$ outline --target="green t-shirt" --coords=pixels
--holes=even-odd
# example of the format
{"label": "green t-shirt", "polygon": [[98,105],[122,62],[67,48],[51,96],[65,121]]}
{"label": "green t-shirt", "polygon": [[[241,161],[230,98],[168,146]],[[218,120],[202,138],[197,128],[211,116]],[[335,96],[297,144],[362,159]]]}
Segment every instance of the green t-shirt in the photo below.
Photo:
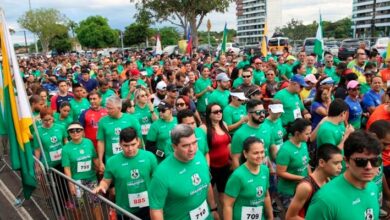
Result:
{"label": "green t-shirt", "polygon": [[360,94],[363,95],[367,93],[367,92],[371,90],[371,88],[369,84],[365,83],[360,83]]}
{"label": "green t-shirt", "polygon": [[[308,152],[307,145],[305,142],[301,142],[300,147],[298,147],[288,140],[284,143],[280,149],[277,154],[276,160],[276,164],[282,166],[287,166],[287,172],[291,174],[307,177],[308,173],[308,166],[310,159]],[[284,179],[280,177],[278,180],[277,189],[279,193],[290,196],[294,196],[295,189],[298,182]]]}
{"label": "green t-shirt", "polygon": [[283,105],[284,113],[282,113],[281,118],[283,125],[284,126],[298,118],[302,118],[302,111],[304,110],[304,106],[301,99],[300,99],[298,94],[292,93],[290,93],[286,88],[277,92],[274,97],[275,100],[280,100]]}
{"label": "green t-shirt", "polygon": [[[196,219],[196,215],[200,216],[200,213],[203,213],[202,219],[213,219],[212,215],[207,202],[207,197],[210,180],[209,168],[203,155],[199,152],[195,156],[193,160],[185,163],[178,160],[172,155],[165,159],[157,168],[153,176],[149,190],[150,209],[158,210],[162,208],[165,220],[185,220]],[[193,218],[190,217],[192,214]]]}
{"label": "green t-shirt", "polygon": [[292,70],[294,65],[290,65],[286,63],[287,64],[283,64],[284,68],[282,69],[285,71],[281,72],[281,75],[285,75],[288,79],[292,79],[290,78],[294,75],[293,74]]}
{"label": "green t-shirt", "polygon": [[[43,148],[43,150],[49,166],[52,167],[59,165],[61,163],[63,144],[63,140],[67,138],[67,135],[66,130],[63,126],[54,123],[51,128],[47,128],[40,126],[39,127],[39,135]],[[38,149],[40,148],[37,136],[37,133],[34,133],[33,143],[34,149]]]}
{"label": "green t-shirt", "polygon": [[233,136],[231,144],[231,153],[234,154],[241,154],[243,150],[243,142],[249,137],[256,137],[264,142],[265,156],[269,156],[269,147],[271,143],[272,143],[270,137],[272,136],[268,135],[272,132],[267,132],[265,128],[267,127],[260,128],[262,127],[260,126],[257,128],[249,126],[248,124],[244,124],[237,130]]}
{"label": "green t-shirt", "polygon": [[112,89],[108,89],[107,91],[103,93],[100,90],[99,92],[101,96],[101,106],[105,107],[106,106],[106,102],[107,98],[111,97],[112,96],[116,95],[116,94]]}
{"label": "green t-shirt", "polygon": [[[241,118],[247,115],[246,109],[244,105],[241,105],[237,107],[231,105],[227,105],[223,110],[223,120],[227,125],[231,125],[236,123],[241,120]],[[237,130],[238,130],[239,127],[233,131],[228,131],[232,134]]]}
{"label": "green t-shirt", "polygon": [[344,175],[340,175],[322,187],[314,196],[307,211],[305,218],[307,220],[356,220],[379,219],[379,214],[378,191],[377,187],[374,182],[369,182],[364,189],[358,189],[345,179]]}
{"label": "green t-shirt", "polygon": [[68,126],[73,122],[73,118],[69,112],[68,118],[67,116],[65,119],[60,119],[60,113],[56,112],[53,114],[54,120],[54,122],[62,126],[67,130]]}
{"label": "green t-shirt", "polygon": [[79,117],[83,111],[88,109],[90,107],[90,103],[89,102],[86,98],[82,98],[80,102],[76,101],[75,99],[71,99],[70,103],[71,109],[72,114],[74,122],[79,120]]}
{"label": "green t-shirt", "polygon": [[123,152],[111,157],[107,162],[104,174],[104,179],[108,179],[113,180],[116,192],[115,195],[115,200],[117,205],[131,213],[135,213],[139,211],[139,208],[149,206],[148,191],[153,173],[157,166],[157,159],[152,153],[139,149],[137,154],[133,157],[126,157]]}
{"label": "green t-shirt", "polygon": [[146,136],[148,133],[151,125],[153,121],[152,120],[152,114],[150,111],[149,107],[146,105],[142,108],[137,104],[135,106],[135,110],[133,114],[134,118],[138,119],[138,121],[141,127],[141,131],[144,141],[146,141]]}
{"label": "green t-shirt", "polygon": [[126,128],[131,127],[135,129],[139,138],[142,138],[141,132],[141,128],[139,122],[130,115],[126,113],[122,113],[121,117],[117,118],[114,118],[108,115],[100,119],[98,123],[97,140],[104,142],[105,150],[105,161],[108,161],[109,158],[114,155],[120,153],[122,149],[119,144],[119,135],[122,129]]}
{"label": "green t-shirt", "polygon": [[209,96],[207,99],[206,104],[207,105],[215,103],[219,105],[223,109],[229,104],[229,100],[230,92],[231,91],[227,90],[222,91],[218,89],[215,89]]}
{"label": "green t-shirt", "polygon": [[286,133],[286,131],[283,126],[282,123],[281,119],[279,117],[276,121],[272,121],[268,118],[266,118],[263,123],[263,125],[267,125],[272,133],[272,138],[278,150],[282,146],[283,142],[283,138]]}
{"label": "green t-shirt", "polygon": [[[267,165],[261,165],[260,170],[258,174],[254,174],[243,164],[234,171],[229,178],[225,190],[225,194],[235,199],[233,210],[233,220],[248,219],[265,219],[264,210],[264,200],[269,187],[269,171]],[[254,217],[258,214],[262,212],[262,216],[259,216],[259,218],[251,218],[252,216]],[[256,209],[251,212],[252,208]]]}
{"label": "green t-shirt", "polygon": [[266,79],[265,75],[263,71],[254,69],[253,72],[253,76],[254,84],[259,85],[259,86],[263,84],[266,80]]}
{"label": "green t-shirt", "polygon": [[324,72],[327,76],[332,78],[337,86],[338,83],[339,85],[340,80],[340,76],[336,73],[336,69],[333,65],[331,68],[327,67],[324,68]]}
{"label": "green t-shirt", "polygon": [[156,142],[156,146],[159,150],[163,151],[166,157],[172,153],[173,153],[173,150],[171,142],[170,133],[173,128],[177,125],[177,120],[174,116],[170,122],[168,122],[162,119],[159,119],[153,122],[151,126],[147,135],[147,140],[149,141]]}
{"label": "green t-shirt", "polygon": [[98,158],[94,147],[92,141],[86,138],[82,138],[82,141],[78,144],[71,141],[66,144],[63,148],[62,153],[62,167],[70,167],[71,173],[71,178],[78,180],[97,180],[96,173],[94,169],[93,159]]}
{"label": "green t-shirt", "polygon": [[[205,79],[202,77],[195,81],[194,88],[194,93],[197,94],[198,94],[207,88],[207,87],[212,85],[212,82],[210,78]],[[208,97],[208,96],[212,93],[208,91],[198,98],[197,103],[197,110],[202,113],[206,111],[206,105],[207,107],[206,101]]]}
{"label": "green t-shirt", "polygon": [[197,139],[198,145],[198,151],[199,151],[204,155],[209,152],[209,149],[207,141],[207,135],[204,130],[198,127],[194,129],[194,131],[196,139]]}
{"label": "green t-shirt", "polygon": [[244,60],[240,61],[237,65],[237,69],[243,69],[245,66],[250,65],[250,61],[248,60]]}

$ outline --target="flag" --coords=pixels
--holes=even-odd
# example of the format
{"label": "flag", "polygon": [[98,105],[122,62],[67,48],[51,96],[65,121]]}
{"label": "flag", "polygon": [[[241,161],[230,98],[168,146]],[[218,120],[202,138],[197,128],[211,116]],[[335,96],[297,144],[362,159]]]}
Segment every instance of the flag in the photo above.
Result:
{"label": "flag", "polygon": [[192,40],[191,31],[191,27],[189,27],[187,33],[187,43],[186,52],[187,54],[191,54],[192,50]]}
{"label": "flag", "polygon": [[388,42],[387,50],[386,51],[386,55],[385,59],[388,60],[386,59],[390,59],[390,42]]}
{"label": "flag", "polygon": [[3,59],[2,62],[4,81],[4,115],[6,119],[6,128],[9,141],[11,165],[14,170],[19,170],[21,175],[24,195],[25,199],[29,199],[37,184],[36,181],[34,169],[34,162],[32,149],[30,143],[30,136],[31,138],[30,128],[32,121],[31,111],[22,79],[19,73],[19,69],[14,49],[10,37],[9,29],[6,23],[3,10],[0,9],[0,42],[2,55]]}
{"label": "flag", "polygon": [[155,54],[160,54],[161,56],[162,52],[162,48],[160,38],[160,34],[157,34],[156,41],[156,45]]}
{"label": "flag", "polygon": [[224,54],[225,54],[226,50],[227,36],[228,33],[227,28],[227,23],[225,22],[224,30],[222,39],[221,48],[221,53]]}
{"label": "flag", "polygon": [[317,61],[319,62],[323,59],[324,49],[323,33],[322,28],[322,18],[320,13],[320,18],[318,27],[317,31],[316,36],[314,47],[314,54],[318,55],[317,56]]}
{"label": "flag", "polygon": [[261,52],[264,57],[266,57],[268,52],[267,53],[268,42],[267,33],[268,35],[268,30],[267,21],[265,21],[265,23],[264,28],[262,41],[261,46]]}

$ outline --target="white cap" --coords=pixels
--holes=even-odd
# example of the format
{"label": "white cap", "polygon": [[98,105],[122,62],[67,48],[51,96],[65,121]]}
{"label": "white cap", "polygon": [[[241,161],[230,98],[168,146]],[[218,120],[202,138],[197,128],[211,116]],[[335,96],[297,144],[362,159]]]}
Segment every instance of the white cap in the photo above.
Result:
{"label": "white cap", "polygon": [[230,95],[236,97],[241,100],[247,100],[247,98],[245,96],[244,92],[231,92]]}
{"label": "white cap", "polygon": [[160,81],[158,84],[157,82],[156,89],[161,90],[166,90],[167,85],[166,84],[164,81]]}
{"label": "white cap", "polygon": [[283,106],[282,104],[270,104],[269,106],[269,110],[270,109],[272,113],[284,113]]}

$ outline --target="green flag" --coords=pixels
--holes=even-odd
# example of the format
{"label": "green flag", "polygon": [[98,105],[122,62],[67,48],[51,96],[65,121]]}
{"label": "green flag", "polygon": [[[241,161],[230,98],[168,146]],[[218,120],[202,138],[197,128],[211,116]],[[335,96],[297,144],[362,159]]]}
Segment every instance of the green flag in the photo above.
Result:
{"label": "green flag", "polygon": [[11,165],[14,170],[19,170],[21,175],[23,188],[24,198],[29,199],[37,184],[36,181],[34,169],[34,162],[32,148],[30,144],[30,139],[31,135],[30,128],[32,124],[32,118],[29,104],[23,82],[19,73],[19,68],[16,60],[16,56],[10,38],[9,29],[5,21],[4,13],[0,8],[0,42],[2,55],[3,59],[2,62],[4,81],[4,118],[6,118],[6,128],[9,141]]}
{"label": "green flag", "polygon": [[228,33],[227,28],[227,24],[225,21],[225,25],[222,39],[221,49],[221,53],[224,54],[225,54],[226,50],[227,36]]}
{"label": "green flag", "polygon": [[314,54],[318,55],[317,56],[317,61],[319,62],[323,59],[324,49],[323,33],[322,28],[322,18],[320,13],[320,19],[317,31],[316,36],[314,47]]}

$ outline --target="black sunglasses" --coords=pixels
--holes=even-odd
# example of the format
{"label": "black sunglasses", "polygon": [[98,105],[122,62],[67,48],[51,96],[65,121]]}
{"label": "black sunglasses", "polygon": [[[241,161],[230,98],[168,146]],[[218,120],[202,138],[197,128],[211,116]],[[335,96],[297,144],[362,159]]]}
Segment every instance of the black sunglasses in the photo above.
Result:
{"label": "black sunglasses", "polygon": [[84,129],[78,128],[74,128],[76,129],[69,129],[68,132],[71,133],[79,133]]}
{"label": "black sunglasses", "polygon": [[221,110],[217,110],[210,112],[213,114],[223,113],[224,112],[220,109]]}
{"label": "black sunglasses", "polygon": [[185,103],[176,103],[177,108],[178,107],[182,107],[186,105]]}
{"label": "black sunglasses", "polygon": [[263,115],[261,114],[265,115],[267,111],[263,109],[263,110],[252,111],[249,113],[253,113],[257,115]]}
{"label": "black sunglasses", "polygon": [[377,167],[381,166],[382,162],[382,158],[381,157],[378,157],[374,158],[349,158],[353,160],[354,160],[357,167],[365,168],[367,165],[369,161],[372,167]]}
{"label": "black sunglasses", "polygon": [[242,75],[242,78],[250,78],[252,76],[250,75]]}
{"label": "black sunglasses", "polygon": [[167,111],[168,109],[163,108],[165,109],[158,108],[158,112],[165,113],[166,109]]}

